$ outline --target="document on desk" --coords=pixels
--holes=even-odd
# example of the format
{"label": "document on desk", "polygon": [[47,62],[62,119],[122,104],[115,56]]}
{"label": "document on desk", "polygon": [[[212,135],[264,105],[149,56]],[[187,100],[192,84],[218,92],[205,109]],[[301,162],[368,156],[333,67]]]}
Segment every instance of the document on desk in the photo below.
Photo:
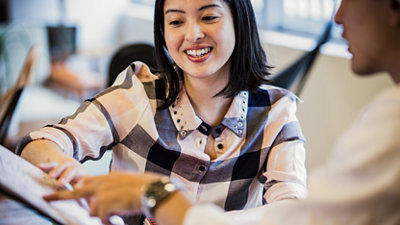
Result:
{"label": "document on desk", "polygon": [[83,208],[76,200],[71,200],[48,202],[42,199],[42,196],[52,193],[61,188],[59,184],[38,168],[16,155],[7,149],[0,145],[0,189],[4,189],[5,191],[14,195],[21,199],[40,212],[61,224],[83,225],[98,225],[102,224],[100,219],[95,217],[90,217],[88,209]]}

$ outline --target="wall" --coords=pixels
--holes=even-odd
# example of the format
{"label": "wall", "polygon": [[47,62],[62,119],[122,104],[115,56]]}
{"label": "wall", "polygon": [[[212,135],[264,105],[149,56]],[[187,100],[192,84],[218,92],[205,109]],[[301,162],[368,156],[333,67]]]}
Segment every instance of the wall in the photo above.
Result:
{"label": "wall", "polygon": [[[306,144],[307,154],[307,166],[310,171],[319,165],[325,162],[334,146],[335,142],[346,128],[355,118],[365,105],[380,91],[385,88],[392,86],[392,82],[387,74],[379,74],[367,77],[362,77],[358,76],[351,71],[350,58],[346,57],[339,57],[326,54],[320,54],[311,69],[304,87],[299,97],[304,101],[298,105],[298,117],[302,125],[303,131],[307,140]],[[268,58],[272,65],[276,66],[275,71],[278,71],[301,55],[303,51],[296,49],[282,46],[276,44],[266,43],[265,48]]]}
{"label": "wall", "polygon": [[362,109],[377,93],[383,89],[393,85],[389,77],[385,74],[367,77],[361,77],[354,74],[350,68],[350,59],[340,58],[327,55],[320,55],[310,72],[309,78],[300,96],[304,103],[299,105],[298,115],[303,127],[304,134],[308,140],[306,144],[307,152],[307,165],[310,170],[322,163],[326,160],[335,144],[335,140],[339,137],[342,132],[355,118]]}

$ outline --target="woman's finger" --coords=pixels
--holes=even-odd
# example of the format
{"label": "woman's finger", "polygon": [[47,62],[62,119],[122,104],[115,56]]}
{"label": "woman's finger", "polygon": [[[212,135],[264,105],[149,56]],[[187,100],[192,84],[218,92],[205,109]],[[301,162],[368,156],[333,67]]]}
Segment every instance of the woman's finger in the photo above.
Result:
{"label": "woman's finger", "polygon": [[76,183],[86,175],[85,171],[81,171],[81,168],[77,167],[75,167],[71,165],[72,166],[70,166],[66,168],[58,179],[61,183],[70,183],[72,180],[75,184]]}
{"label": "woman's finger", "polygon": [[49,163],[42,163],[38,164],[38,166],[42,171],[47,172],[48,172],[55,167],[59,165],[59,163],[57,162],[51,162]]}
{"label": "woman's finger", "polygon": [[66,163],[62,163],[58,165],[49,171],[51,172],[47,173],[49,174],[49,176],[55,179],[58,179],[67,167],[70,166],[70,162],[64,162]]}

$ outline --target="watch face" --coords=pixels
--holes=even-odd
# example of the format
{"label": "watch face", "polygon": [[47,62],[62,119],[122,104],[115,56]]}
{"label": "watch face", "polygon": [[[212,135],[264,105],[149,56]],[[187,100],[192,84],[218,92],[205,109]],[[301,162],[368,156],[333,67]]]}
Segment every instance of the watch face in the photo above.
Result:
{"label": "watch face", "polygon": [[152,208],[156,205],[157,202],[156,201],[154,198],[147,198],[145,204],[146,202],[147,207]]}
{"label": "watch face", "polygon": [[[150,212],[151,215],[153,210],[164,200],[173,193],[178,190],[176,186],[172,183],[168,177],[163,177],[163,178],[153,183],[149,184],[142,199],[142,203],[143,207],[146,207],[142,210],[145,212]],[[148,216],[147,214],[145,213]]]}

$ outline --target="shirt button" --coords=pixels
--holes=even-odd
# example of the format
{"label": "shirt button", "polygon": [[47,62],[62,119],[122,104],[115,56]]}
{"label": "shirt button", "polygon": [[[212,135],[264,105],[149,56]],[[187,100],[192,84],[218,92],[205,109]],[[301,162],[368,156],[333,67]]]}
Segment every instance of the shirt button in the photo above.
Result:
{"label": "shirt button", "polygon": [[223,143],[222,145],[221,143],[217,145],[218,150],[219,149],[223,149]]}
{"label": "shirt button", "polygon": [[186,135],[186,131],[183,130],[180,132],[181,136],[185,136]]}
{"label": "shirt button", "polygon": [[206,167],[202,165],[200,166],[199,167],[199,171],[204,172],[206,168]]}

